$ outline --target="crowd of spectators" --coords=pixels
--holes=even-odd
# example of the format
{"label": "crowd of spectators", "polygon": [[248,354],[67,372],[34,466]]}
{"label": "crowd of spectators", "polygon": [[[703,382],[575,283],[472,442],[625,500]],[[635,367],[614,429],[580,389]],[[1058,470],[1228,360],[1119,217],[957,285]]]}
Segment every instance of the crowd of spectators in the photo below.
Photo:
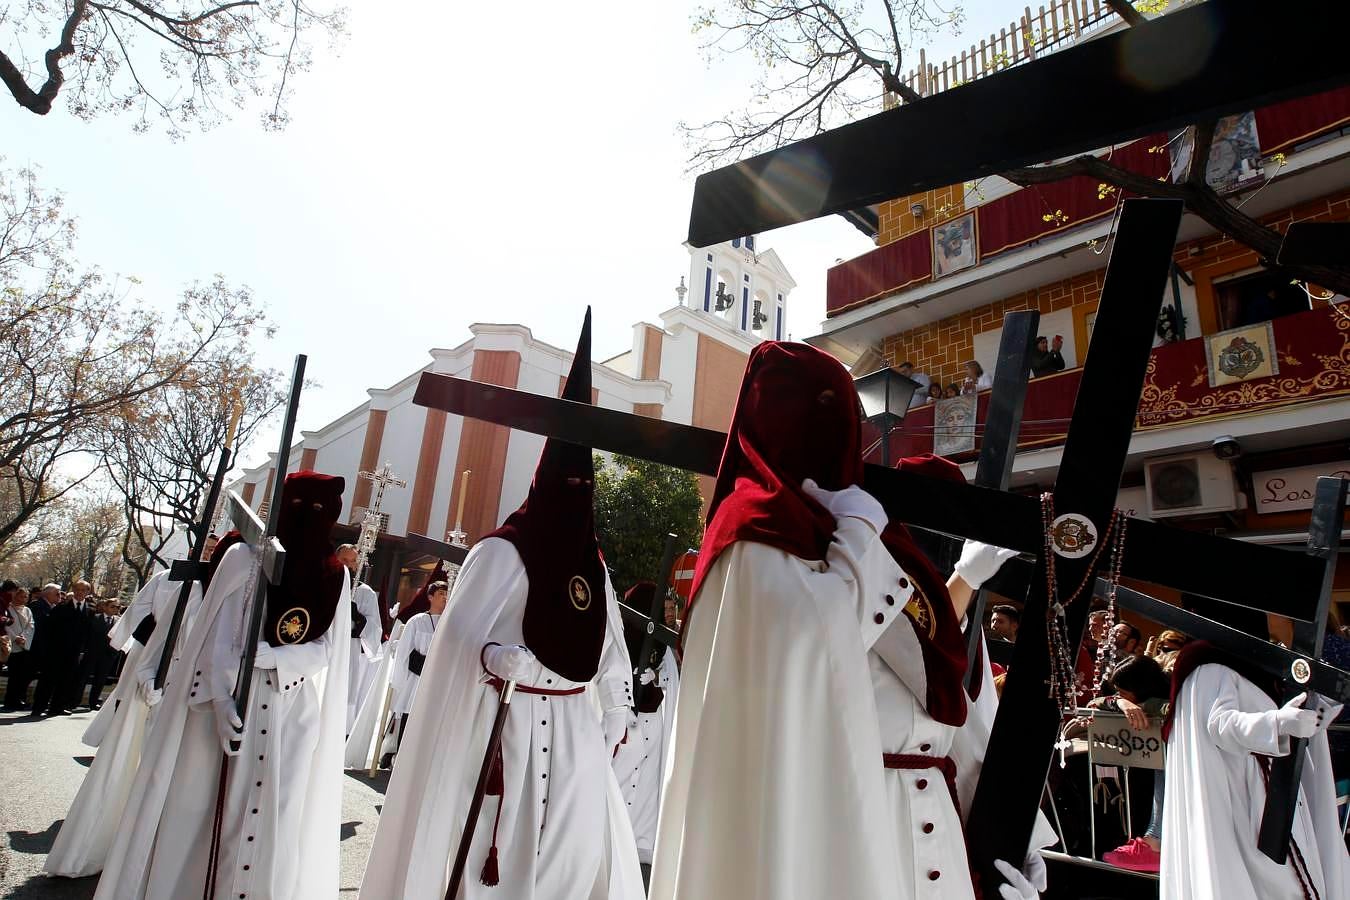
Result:
{"label": "crowd of spectators", "polygon": [[110,645],[108,635],[123,609],[117,600],[99,600],[87,580],[74,581],[66,591],[58,584],[27,588],[10,579],[0,582],[0,661],[7,679],[2,707],[6,711],[27,710],[33,718],[68,714],[81,706],[98,710],[105,687],[115,677],[123,656],[120,651]]}
{"label": "crowd of spectators", "polygon": [[[966,374],[960,382],[952,381],[944,386],[940,380],[916,369],[912,361],[906,361],[897,366],[897,371],[919,385],[910,402],[910,408],[934,403],[939,400],[975,395],[984,390],[992,389],[992,378],[977,360],[970,360],[962,364]],[[1062,371],[1066,364],[1062,355],[1063,337],[1057,335],[1052,339],[1039,335],[1035,349],[1030,356],[1031,377],[1037,377]]]}

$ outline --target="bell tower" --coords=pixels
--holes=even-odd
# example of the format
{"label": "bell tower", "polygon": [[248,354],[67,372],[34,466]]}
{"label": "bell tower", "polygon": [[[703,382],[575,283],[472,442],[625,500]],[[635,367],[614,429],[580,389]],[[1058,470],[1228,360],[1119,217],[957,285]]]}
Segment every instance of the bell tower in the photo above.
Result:
{"label": "bell tower", "polygon": [[796,284],[773,249],[760,250],[754,235],[724,242],[705,248],[695,248],[685,244],[691,255],[687,302],[691,308],[720,318],[728,325],[753,337],[766,340],[782,340],[786,338],[786,299]]}

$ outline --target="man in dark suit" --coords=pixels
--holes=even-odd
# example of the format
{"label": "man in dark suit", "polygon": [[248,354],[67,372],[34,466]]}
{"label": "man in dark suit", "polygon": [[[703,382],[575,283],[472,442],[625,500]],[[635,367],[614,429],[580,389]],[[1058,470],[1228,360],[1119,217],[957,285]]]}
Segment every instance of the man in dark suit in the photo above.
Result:
{"label": "man in dark suit", "polygon": [[89,620],[82,602],[78,607],[75,601],[60,599],[60,590],[54,585],[49,585],[44,594],[55,588],[56,602],[39,625],[35,643],[40,669],[31,713],[33,717],[69,714],[80,689],[80,656],[86,644]]}
{"label": "man in dark suit", "polygon": [[87,707],[96,710],[101,706],[101,696],[107,682],[116,669],[120,654],[119,650],[110,645],[108,635],[115,621],[109,610],[110,604],[115,606],[114,601],[103,601],[91,605],[94,610],[88,621],[87,641],[80,670],[79,685],[90,684]]}

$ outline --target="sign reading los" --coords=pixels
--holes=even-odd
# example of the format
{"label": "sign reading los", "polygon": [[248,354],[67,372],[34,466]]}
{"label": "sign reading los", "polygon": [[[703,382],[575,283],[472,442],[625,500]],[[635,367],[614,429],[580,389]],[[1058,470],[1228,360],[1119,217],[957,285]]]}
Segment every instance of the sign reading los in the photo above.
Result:
{"label": "sign reading los", "polygon": [[1350,478],[1350,460],[1343,460],[1317,465],[1304,466],[1253,473],[1256,512],[1266,513],[1312,509],[1317,477],[1336,476]]}

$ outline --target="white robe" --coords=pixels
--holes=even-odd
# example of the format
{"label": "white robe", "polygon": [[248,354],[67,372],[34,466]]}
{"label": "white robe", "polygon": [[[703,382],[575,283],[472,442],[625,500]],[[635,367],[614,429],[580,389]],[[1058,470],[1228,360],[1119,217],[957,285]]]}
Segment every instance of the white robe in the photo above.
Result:
{"label": "white robe", "polygon": [[[229,764],[215,900],[245,896],[251,900],[330,900],[338,894],[342,753],[350,624],[349,590],[345,576],[333,622],[324,636],[304,644],[274,647],[277,669],[256,669],[241,751]],[[256,554],[242,543],[230,549],[219,566],[190,635],[175,660],[142,757],[124,825],[115,842],[95,896],[99,900],[169,900],[202,894],[222,759],[210,701],[231,695],[243,646],[249,597],[244,596]]]}
{"label": "white robe", "polygon": [[[1257,840],[1267,792],[1255,753],[1281,757],[1289,753],[1289,739],[1276,733],[1276,704],[1255,685],[1223,665],[1209,664],[1198,667],[1187,679],[1177,701],[1167,752],[1161,859],[1161,900],[1303,900],[1304,895],[1292,865],[1293,851],[1285,865],[1278,865],[1258,850]],[[1291,837],[1304,858],[1317,895],[1324,900],[1350,898],[1350,861],[1338,823],[1328,743],[1324,732],[1309,742]]]}
{"label": "white robe", "polygon": [[[607,577],[604,589],[608,626],[599,672],[588,685],[575,684],[537,663],[521,684],[553,690],[586,687],[585,693],[565,697],[515,693],[502,735],[504,797],[487,797],[475,827],[460,897],[475,900],[640,900],[644,895],[632,834],[604,742],[597,700],[609,709],[622,704],[625,689],[631,697],[631,673],[616,599]],[[468,554],[425,664],[424,677],[438,689],[418,692],[360,889],[361,900],[442,900],[497,708],[497,691],[483,682],[480,652],[485,643],[520,644],[528,581],[516,547],[501,538],[481,540]],[[500,884],[488,888],[478,881],[499,810],[498,852]]]}
{"label": "white robe", "polygon": [[[348,769],[368,770],[373,760],[380,730],[387,722],[386,703],[392,700],[392,678],[394,662],[405,623],[394,621],[390,639],[384,643],[376,660],[370,685],[361,703],[347,739],[344,754],[344,767]],[[386,736],[385,742],[380,744],[380,754],[391,752],[393,745]]]}
{"label": "white robe", "polygon": [[346,730],[349,734],[353,727],[362,701],[372,682],[381,646],[382,623],[379,614],[379,602],[377,593],[365,583],[359,583],[352,589],[352,599],[361,615],[365,616],[365,624],[358,637],[350,638],[347,716]]}
{"label": "white robe", "polygon": [[662,703],[655,713],[636,713],[636,727],[630,727],[625,742],[620,746],[613,763],[633,829],[640,862],[647,864],[652,862],[658,820],[664,761],[674,721],[674,710],[678,699],[679,675],[674,652],[669,649],[664,655],[655,683],[663,692]]}
{"label": "white robe", "polygon": [[866,652],[902,611],[913,589],[898,587],[903,573],[870,525],[858,518],[840,519],[825,561],[812,563],[759,543],[738,542],[725,549],[708,571],[685,628],[685,651],[651,881],[651,900],[702,900],[733,897],[745,900],[819,900],[826,897],[884,899],[900,897],[907,876],[896,857],[895,825],[881,760],[882,744]]}
{"label": "white robe", "polygon": [[398,645],[391,673],[391,681],[394,691],[391,707],[392,715],[397,718],[411,713],[421,677],[408,667],[411,652],[420,652],[425,656],[429,654],[437,624],[442,619],[442,614],[420,613],[409,618]]}
{"label": "white robe", "polygon": [[[116,833],[123,825],[123,816],[139,763],[150,713],[139,692],[139,682],[154,676],[182,584],[167,579],[167,572],[160,572],[146,583],[121,621],[139,620],[152,613],[157,623],[144,648],[131,637],[131,626],[116,635],[119,644],[130,646],[121,678],[104,705],[108,724],[99,737],[98,750],[45,861],[43,870],[50,874],[68,877],[84,877],[101,871]],[[192,583],[178,640],[187,640],[191,619],[202,599],[200,583]]]}

